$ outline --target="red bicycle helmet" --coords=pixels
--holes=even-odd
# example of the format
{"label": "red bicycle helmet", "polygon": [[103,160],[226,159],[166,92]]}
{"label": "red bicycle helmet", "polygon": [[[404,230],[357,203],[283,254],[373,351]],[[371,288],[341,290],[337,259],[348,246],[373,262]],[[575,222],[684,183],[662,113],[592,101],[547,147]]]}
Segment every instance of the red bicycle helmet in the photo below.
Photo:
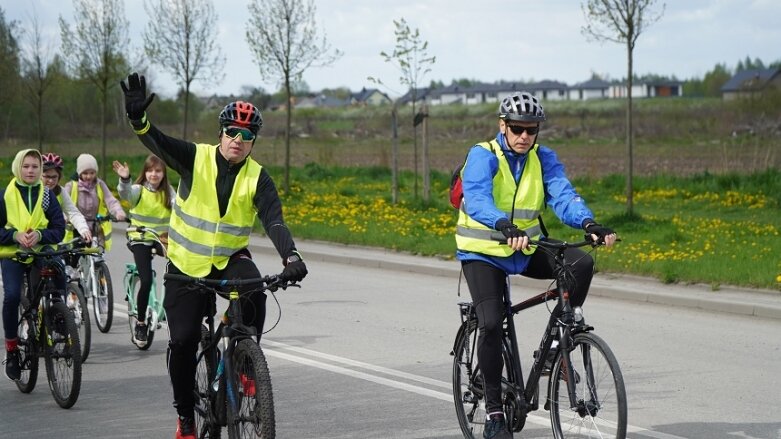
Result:
{"label": "red bicycle helmet", "polygon": [[219,116],[219,122],[221,127],[232,126],[240,126],[248,129],[257,135],[263,123],[261,114],[259,109],[249,102],[239,101],[234,101],[224,107]]}
{"label": "red bicycle helmet", "polygon": [[62,158],[58,155],[50,152],[42,155],[42,165],[44,171],[51,169],[55,169],[61,172],[64,166]]}

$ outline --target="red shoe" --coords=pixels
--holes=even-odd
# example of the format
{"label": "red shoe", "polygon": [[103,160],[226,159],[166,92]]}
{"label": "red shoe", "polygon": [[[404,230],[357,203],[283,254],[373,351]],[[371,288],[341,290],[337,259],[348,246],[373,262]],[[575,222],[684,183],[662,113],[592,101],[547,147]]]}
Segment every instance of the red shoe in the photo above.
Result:
{"label": "red shoe", "polygon": [[256,392],[255,384],[255,380],[249,377],[245,374],[240,374],[240,379],[243,390],[244,395],[247,397],[254,397]]}
{"label": "red shoe", "polygon": [[175,439],[196,439],[195,431],[196,429],[194,418],[190,417],[185,417],[179,416],[178,419],[177,428],[176,432]]}

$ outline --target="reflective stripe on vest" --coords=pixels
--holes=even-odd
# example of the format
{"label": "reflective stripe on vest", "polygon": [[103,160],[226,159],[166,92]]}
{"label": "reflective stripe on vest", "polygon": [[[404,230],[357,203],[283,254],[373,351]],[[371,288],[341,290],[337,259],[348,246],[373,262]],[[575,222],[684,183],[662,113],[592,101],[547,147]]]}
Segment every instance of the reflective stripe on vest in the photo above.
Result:
{"label": "reflective stripe on vest", "polygon": [[[42,205],[45,187],[39,182],[39,188],[38,197],[33,206],[32,212],[29,211],[13,178],[5,190],[4,196],[7,218],[5,229],[15,229],[18,231],[37,230],[47,228],[49,222],[45,215]],[[0,246],[0,253],[5,254],[12,254],[18,249],[17,245]],[[32,262],[32,258],[20,262],[28,264]],[[39,245],[32,249],[37,250],[43,247]]]}
{"label": "reflective stripe on vest", "polygon": [[257,214],[253,200],[262,168],[260,164],[248,157],[236,177],[225,215],[220,218],[219,205],[215,183],[218,173],[216,159],[217,147],[213,145],[197,144],[191,190],[186,200],[182,199],[178,192],[176,201],[173,206],[169,228],[169,239],[168,258],[185,274],[196,277],[205,277],[213,268],[224,269],[231,255],[249,245],[249,237]]}
{"label": "reflective stripe on vest", "polygon": [[[105,221],[101,223],[101,227],[104,237],[104,249],[107,253],[111,247],[112,226],[111,221]],[[96,187],[98,198],[98,214],[104,217],[109,217],[108,210],[104,201],[104,194],[101,185],[96,182]],[[78,181],[73,181],[71,189],[71,198],[74,204],[78,209]],[[74,238],[72,227],[67,227],[63,242],[68,242]],[[94,240],[97,237],[93,237]]]}
{"label": "reflective stripe on vest", "polygon": [[[130,216],[131,224],[135,226],[142,226],[152,229],[159,234],[168,232],[171,213],[171,208],[163,204],[164,198],[162,192],[155,192],[151,191],[142,185],[139,199],[136,205],[129,210]],[[140,239],[140,233],[136,232],[132,232],[128,234],[131,239]],[[152,241],[153,239],[149,235],[145,235],[145,240]]]}
{"label": "reflective stripe on vest", "polygon": [[[539,216],[544,206],[544,191],[541,166],[537,151],[539,145],[535,145],[528,153],[520,181],[516,184],[513,174],[503,152],[496,141],[478,143],[478,145],[491,151],[496,155],[499,163],[498,170],[493,179],[493,197],[496,207],[507,215],[518,228],[525,231],[530,238],[537,239],[541,236]],[[507,257],[514,253],[510,247],[496,240],[506,241],[502,233],[480,223],[467,215],[462,202],[455,233],[457,248],[463,251],[475,252],[492,256]],[[527,250],[523,250],[524,254],[531,255],[537,247],[532,246]]]}

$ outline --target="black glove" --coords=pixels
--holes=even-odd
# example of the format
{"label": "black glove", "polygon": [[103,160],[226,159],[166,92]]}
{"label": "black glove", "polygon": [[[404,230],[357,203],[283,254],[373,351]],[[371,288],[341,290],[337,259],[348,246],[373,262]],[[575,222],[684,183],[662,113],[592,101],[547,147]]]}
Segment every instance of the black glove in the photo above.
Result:
{"label": "black glove", "polygon": [[146,88],[145,77],[136,73],[131,73],[127,79],[127,86],[124,81],[120,81],[120,85],[124,93],[125,99],[125,104],[127,116],[130,120],[137,121],[143,119],[146,109],[151,103],[155,96],[154,92],[146,97]]}
{"label": "black glove", "polygon": [[297,253],[293,256],[289,257],[287,262],[282,273],[282,279],[293,282],[298,282],[302,280],[308,273],[306,265]]}
{"label": "black glove", "polygon": [[616,233],[610,228],[606,227],[592,221],[590,221],[585,224],[584,229],[587,233],[587,239],[591,239],[592,234],[597,236],[596,244],[604,243],[605,236]]}
{"label": "black glove", "polygon": [[522,238],[527,236],[525,232],[512,223],[507,219],[503,218],[496,222],[496,229],[500,231],[505,237],[509,239],[514,238]]}

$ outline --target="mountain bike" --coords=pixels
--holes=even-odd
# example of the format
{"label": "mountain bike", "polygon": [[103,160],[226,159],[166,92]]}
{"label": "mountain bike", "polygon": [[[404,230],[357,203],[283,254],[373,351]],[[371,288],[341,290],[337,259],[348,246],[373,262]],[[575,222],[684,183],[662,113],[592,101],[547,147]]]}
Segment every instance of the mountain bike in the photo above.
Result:
{"label": "mountain bike", "polygon": [[53,247],[45,246],[40,250],[17,250],[14,255],[2,255],[6,257],[15,257],[19,260],[32,258],[33,262],[25,272],[19,311],[18,349],[20,354],[21,378],[15,383],[22,393],[31,393],[37,382],[40,357],[44,358],[48,383],[55,402],[62,408],[71,408],[76,402],[80,392],[82,370],[78,331],[72,313],[63,301],[61,293],[55,285],[55,278],[58,273],[64,276],[62,256],[73,250],[72,243],[57,246],[56,251]]}
{"label": "mountain bike", "polygon": [[100,228],[100,223],[112,220],[107,216],[97,215],[96,220],[91,222],[92,246],[97,249],[87,254],[79,255],[77,270],[79,274],[78,286],[83,292],[86,299],[91,302],[95,324],[102,333],[108,333],[112,325],[114,304],[113,295],[113,286],[109,269],[103,258],[104,251],[102,246],[98,244],[98,238],[102,232]]}
{"label": "mountain bike", "polygon": [[[164,291],[158,298],[156,285],[157,283],[156,272],[153,268],[151,289],[149,295],[146,315],[143,319],[147,328],[147,342],[142,346],[134,343],[139,350],[148,350],[152,344],[156,329],[162,328],[161,321],[166,318],[163,306],[163,299]],[[135,263],[126,263],[126,269],[123,281],[126,297],[131,343],[134,339],[134,321],[137,317],[137,292],[140,282],[139,274]],[[135,243],[146,241],[150,238],[163,249],[162,257],[166,257],[165,247],[161,241],[159,234],[152,229],[144,226],[128,226],[126,233],[128,249]],[[152,255],[157,254],[157,249],[153,246]],[[140,235],[132,235],[136,232]]]}
{"label": "mountain bike", "polygon": [[[271,381],[265,356],[255,337],[260,337],[255,328],[243,324],[240,301],[243,296],[256,292],[275,291],[299,285],[284,280],[278,275],[250,279],[232,280],[214,280],[167,273],[164,278],[191,282],[193,290],[206,294],[214,294],[229,300],[229,305],[216,329],[214,327],[214,306],[206,316],[206,325],[203,325],[197,360],[195,399],[196,436],[200,439],[207,438],[213,439],[220,438],[222,426],[227,426],[228,438],[254,438],[273,439],[275,435],[275,417]],[[254,290],[239,293],[236,288],[246,285],[257,286]]]}
{"label": "mountain bike", "polygon": [[[545,251],[554,256],[556,277],[548,290],[517,304],[512,305],[508,277],[504,294],[506,314],[503,327],[502,352],[504,367],[502,372],[501,389],[505,419],[511,431],[519,432],[524,428],[527,414],[539,408],[540,377],[549,374],[544,407],[549,413],[554,438],[625,438],[627,426],[627,407],[626,392],[620,367],[608,344],[594,333],[594,327],[586,324],[580,307],[572,307],[569,302],[569,291],[573,281],[572,266],[564,257],[565,249],[592,245],[591,240],[575,243],[540,240],[531,240],[531,244],[538,246],[537,251]],[[459,303],[461,322],[453,348],[453,387],[455,407],[460,426],[465,438],[481,438],[486,420],[483,378],[477,356],[478,323],[475,309],[471,302]],[[513,318],[518,312],[552,300],[557,300],[533,359],[525,385]],[[554,340],[558,342],[558,347],[552,347]]]}

